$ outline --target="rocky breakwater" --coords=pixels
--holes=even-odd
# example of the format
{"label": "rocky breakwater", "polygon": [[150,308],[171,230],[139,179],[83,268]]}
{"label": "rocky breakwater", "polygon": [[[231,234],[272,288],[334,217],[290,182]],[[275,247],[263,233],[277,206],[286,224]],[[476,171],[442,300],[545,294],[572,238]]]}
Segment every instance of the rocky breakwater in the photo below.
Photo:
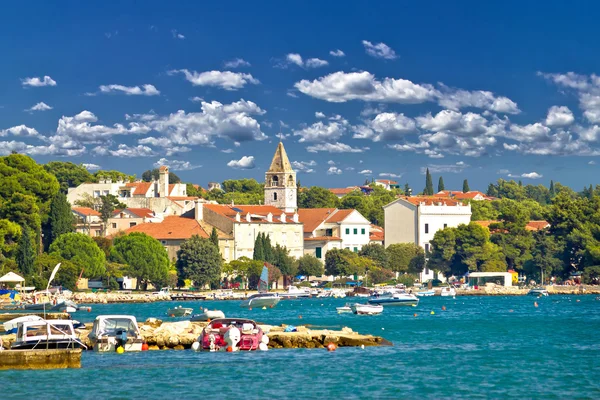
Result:
{"label": "rocky breakwater", "polygon": [[171,301],[170,295],[164,294],[138,293],[118,293],[120,292],[94,293],[81,292],[72,294],[72,300],[79,304],[96,304],[119,303],[145,303],[161,301]]}
{"label": "rocky breakwater", "polygon": [[[340,331],[326,330],[312,330],[304,326],[296,327],[296,332],[285,332],[286,325],[277,326],[267,325],[260,325],[261,329],[266,333],[270,340],[268,344],[269,348],[323,348],[332,343],[339,347],[352,346],[369,346],[392,345],[392,343],[381,337],[369,335],[364,335],[354,332],[349,328],[344,328]],[[207,323],[201,322],[180,321],[176,322],[164,322],[155,318],[150,318],[145,322],[139,324],[140,330],[150,350],[165,350],[169,349],[182,350],[191,348],[192,344],[197,340]],[[91,344],[88,337],[90,327],[81,331],[80,338],[85,345],[91,348]]]}

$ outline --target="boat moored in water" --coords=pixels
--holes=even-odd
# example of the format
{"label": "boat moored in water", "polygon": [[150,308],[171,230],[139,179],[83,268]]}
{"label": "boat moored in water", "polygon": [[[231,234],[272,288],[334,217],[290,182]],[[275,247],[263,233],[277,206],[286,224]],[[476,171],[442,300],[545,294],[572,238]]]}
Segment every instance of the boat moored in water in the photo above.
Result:
{"label": "boat moored in water", "polygon": [[453,287],[443,287],[441,292],[441,296],[444,297],[455,297],[456,295],[456,289]]}
{"label": "boat moored in water", "polygon": [[17,333],[18,328],[19,324],[26,322],[37,321],[43,320],[43,318],[39,316],[35,315],[24,315],[26,316],[21,316],[8,321],[4,322],[3,326],[6,334],[12,334]]}
{"label": "boat moored in water", "polygon": [[291,285],[290,285],[287,292],[283,293],[279,293],[279,297],[286,299],[308,298],[312,297],[310,291],[303,288],[301,289],[295,286]]}
{"label": "boat moored in water", "polygon": [[225,318],[225,316],[223,312],[219,310],[212,310],[204,309],[204,311],[203,312],[199,314],[195,314],[191,317],[190,321],[195,322],[199,322],[212,320],[220,318]]}
{"label": "boat moored in water", "polygon": [[539,296],[548,296],[548,292],[546,288],[542,287],[537,287],[530,290],[529,289],[528,295]]}
{"label": "boat moored in water", "polygon": [[267,346],[269,339],[255,321],[243,318],[222,318],[211,321],[204,329],[198,339],[201,350],[216,351],[238,351],[267,350]]}
{"label": "boat moored in water", "polygon": [[193,310],[192,308],[185,308],[180,305],[180,306],[168,309],[167,314],[168,316],[175,317],[182,317],[187,316],[192,314]]}
{"label": "boat moored in water", "polygon": [[351,309],[354,314],[361,315],[377,315],[383,313],[383,307],[382,305],[356,303],[351,305]]}
{"label": "boat moored in water", "polygon": [[100,315],[95,320],[91,331],[89,335],[94,351],[103,352],[115,352],[120,346],[125,351],[142,351],[143,339],[135,317],[128,315]]}
{"label": "boat moored in water", "polygon": [[338,314],[347,313],[353,313],[350,303],[346,303],[344,306],[340,307],[336,307],[336,312],[337,310]]}
{"label": "boat moored in water", "polygon": [[433,290],[427,290],[425,291],[421,291],[416,293],[416,296],[421,297],[430,297],[435,295],[435,291]]}
{"label": "boat moored in water", "polygon": [[276,293],[268,293],[268,269],[265,264],[263,267],[261,275],[259,280],[258,289],[259,293],[251,295],[248,298],[241,302],[240,306],[246,308],[267,307],[272,308],[276,306],[282,298]]}
{"label": "boat moored in water", "polygon": [[25,321],[18,324],[16,338],[15,342],[12,343],[11,350],[52,349],[69,349],[86,348],[86,346],[78,339],[73,326],[73,321],[69,320],[42,320]]}
{"label": "boat moored in water", "polygon": [[389,291],[391,292],[386,292],[369,297],[368,302],[370,304],[376,304],[390,306],[415,306],[419,304],[419,299],[413,294],[397,291]]}

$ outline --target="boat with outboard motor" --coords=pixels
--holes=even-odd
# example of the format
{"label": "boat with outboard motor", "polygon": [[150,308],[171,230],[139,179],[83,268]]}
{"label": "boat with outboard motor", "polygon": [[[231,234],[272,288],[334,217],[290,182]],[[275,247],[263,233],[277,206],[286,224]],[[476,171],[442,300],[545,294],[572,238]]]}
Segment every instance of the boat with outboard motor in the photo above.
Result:
{"label": "boat with outboard motor", "polygon": [[89,335],[94,351],[103,352],[113,352],[120,348],[126,351],[142,351],[144,342],[135,317],[128,315],[101,315],[96,317],[91,331]]}
{"label": "boat with outboard motor", "polygon": [[304,288],[299,288],[295,286],[291,285],[288,287],[288,291],[283,293],[279,293],[279,297],[286,299],[308,298],[312,297],[310,291]]}
{"label": "boat with outboard motor", "polygon": [[248,298],[241,302],[240,306],[247,308],[257,308],[267,307],[272,308],[276,306],[282,298],[276,293],[268,293],[268,268],[263,264],[263,269],[259,280],[258,289],[259,293],[251,295]]}
{"label": "boat with outboard motor", "polygon": [[269,341],[268,337],[262,330],[255,321],[243,318],[220,318],[212,321],[204,328],[198,339],[198,345],[194,344],[192,348],[200,350],[217,351],[241,351],[264,350],[268,349],[267,345]]}
{"label": "boat with outboard motor", "polygon": [[351,303],[346,303],[344,306],[340,307],[336,307],[336,312],[337,310],[338,314],[347,313],[352,313]]}
{"label": "boat with outboard motor", "polygon": [[219,310],[214,310],[204,309],[202,313],[198,314],[194,314],[190,319],[191,322],[199,322],[208,321],[220,318],[225,318],[225,316],[223,312]]}
{"label": "boat with outboard motor", "polygon": [[453,287],[447,286],[449,287],[443,287],[440,294],[443,297],[455,297],[456,295],[456,289]]}
{"label": "boat with outboard motor", "polygon": [[546,288],[542,287],[536,287],[529,290],[528,295],[539,296],[548,296],[549,294]]}
{"label": "boat with outboard motor", "polygon": [[29,350],[34,349],[38,350],[49,349],[68,349],[87,348],[77,337],[74,329],[72,320],[47,320],[41,319],[21,322],[18,324],[15,342],[11,343],[11,350]]}
{"label": "boat with outboard motor", "polygon": [[416,292],[416,296],[421,297],[430,297],[435,295],[435,291],[433,290],[428,290],[424,291]]}
{"label": "boat with outboard motor", "polygon": [[381,304],[370,304],[356,303],[351,305],[351,309],[354,314],[361,315],[377,315],[382,313],[384,308]]}
{"label": "boat with outboard motor", "polygon": [[395,290],[397,291],[390,291],[379,294],[378,293],[373,296],[369,297],[368,302],[370,304],[376,304],[390,306],[417,306],[420,300],[413,294],[402,291]]}
{"label": "boat with outboard motor", "polygon": [[168,316],[173,317],[182,317],[187,316],[192,314],[193,310],[192,308],[185,308],[180,305],[180,306],[168,309],[167,314]]}

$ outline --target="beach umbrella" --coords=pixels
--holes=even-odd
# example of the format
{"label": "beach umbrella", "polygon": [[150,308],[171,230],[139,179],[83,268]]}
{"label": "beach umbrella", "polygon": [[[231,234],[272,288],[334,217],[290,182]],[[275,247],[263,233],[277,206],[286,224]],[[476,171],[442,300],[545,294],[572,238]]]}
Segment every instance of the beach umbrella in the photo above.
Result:
{"label": "beach umbrella", "polygon": [[25,280],[24,278],[13,272],[10,272],[4,275],[5,276],[0,277],[0,282],[24,282]]}

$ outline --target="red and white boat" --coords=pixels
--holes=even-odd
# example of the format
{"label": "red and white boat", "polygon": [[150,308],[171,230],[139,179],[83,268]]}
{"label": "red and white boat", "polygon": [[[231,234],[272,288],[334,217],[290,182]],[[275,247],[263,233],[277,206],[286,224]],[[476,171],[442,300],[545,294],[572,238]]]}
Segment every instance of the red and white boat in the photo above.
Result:
{"label": "red and white boat", "polygon": [[269,338],[253,320],[242,318],[220,318],[211,321],[204,329],[198,340],[202,350],[217,351],[239,351],[268,350],[267,346]]}

